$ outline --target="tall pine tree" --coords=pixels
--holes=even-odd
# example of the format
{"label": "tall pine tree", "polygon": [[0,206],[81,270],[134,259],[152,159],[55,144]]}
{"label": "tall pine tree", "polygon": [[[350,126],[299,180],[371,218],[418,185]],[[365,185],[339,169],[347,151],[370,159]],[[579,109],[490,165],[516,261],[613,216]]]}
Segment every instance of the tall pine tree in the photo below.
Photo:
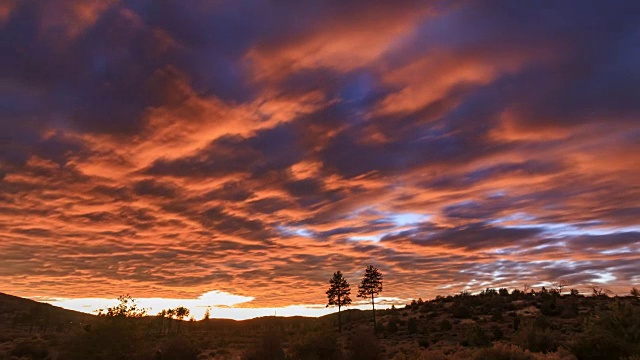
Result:
{"label": "tall pine tree", "polygon": [[367,267],[366,271],[358,290],[358,297],[366,299],[371,298],[371,300],[373,311],[373,315],[374,333],[376,330],[376,324],[375,311],[374,296],[380,294],[382,290],[382,275],[378,269],[371,265]]}
{"label": "tall pine tree", "polygon": [[339,330],[341,333],[341,307],[351,305],[350,292],[350,286],[346,279],[345,279],[340,271],[338,271],[333,274],[333,277],[329,280],[330,286],[326,293],[328,297],[328,302],[327,306],[338,306],[338,316]]}

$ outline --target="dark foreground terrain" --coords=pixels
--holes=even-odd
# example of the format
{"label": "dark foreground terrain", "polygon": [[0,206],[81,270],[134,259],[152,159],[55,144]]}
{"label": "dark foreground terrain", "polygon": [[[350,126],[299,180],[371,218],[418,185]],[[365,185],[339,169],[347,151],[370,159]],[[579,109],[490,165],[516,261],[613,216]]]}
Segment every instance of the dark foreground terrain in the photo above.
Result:
{"label": "dark foreground terrain", "polygon": [[427,301],[417,300],[403,308],[376,311],[378,327],[374,335],[370,311],[351,310],[342,312],[343,332],[338,334],[338,315],[334,314],[319,318],[291,317],[266,317],[243,321],[216,319],[185,321],[159,317],[97,316],[80,313],[0,293],[0,359],[130,359],[134,360],[157,359],[379,359],[613,359],[640,360],[640,298],[632,296],[623,297],[568,295],[544,291],[527,293],[488,289],[478,295],[460,294]]}

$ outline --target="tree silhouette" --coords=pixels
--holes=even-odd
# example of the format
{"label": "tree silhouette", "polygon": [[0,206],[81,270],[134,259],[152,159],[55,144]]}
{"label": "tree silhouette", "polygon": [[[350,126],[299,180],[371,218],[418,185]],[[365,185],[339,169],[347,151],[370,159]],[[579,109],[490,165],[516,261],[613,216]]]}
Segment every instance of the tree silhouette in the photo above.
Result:
{"label": "tree silhouette", "polygon": [[373,310],[373,316],[374,332],[376,329],[375,306],[374,300],[374,296],[382,292],[382,275],[379,270],[371,265],[369,265],[366,270],[363,278],[358,290],[358,297],[367,299],[367,298],[371,297],[372,306]]}
{"label": "tree silhouette", "polygon": [[143,308],[139,308],[135,299],[128,295],[122,295],[118,297],[118,305],[104,309],[98,309],[98,316],[113,317],[131,317],[138,318],[146,316],[147,310]]}
{"label": "tree silhouette", "polygon": [[167,316],[167,311],[166,309],[162,309],[157,315],[160,319],[160,334],[163,334],[164,332],[164,327],[165,319]]}
{"label": "tree silhouette", "polygon": [[330,286],[326,293],[328,297],[328,302],[327,306],[338,306],[338,316],[339,330],[341,333],[341,307],[351,305],[350,290],[350,286],[346,279],[345,279],[340,271],[338,271],[333,274],[333,277],[329,280]]}
{"label": "tree silhouette", "polygon": [[180,321],[178,324],[178,328],[177,332],[179,333],[180,332],[181,324],[184,319],[184,318],[188,317],[190,313],[189,309],[182,306],[181,306],[174,309],[174,313],[176,318]]}

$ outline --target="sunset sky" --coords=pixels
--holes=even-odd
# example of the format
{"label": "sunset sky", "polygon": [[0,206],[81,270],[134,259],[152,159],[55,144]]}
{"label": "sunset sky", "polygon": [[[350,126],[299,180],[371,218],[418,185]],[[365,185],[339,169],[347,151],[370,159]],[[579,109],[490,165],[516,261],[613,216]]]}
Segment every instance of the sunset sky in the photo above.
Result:
{"label": "sunset sky", "polygon": [[383,304],[494,287],[522,288],[525,282],[535,287],[562,280],[584,292],[594,285],[621,294],[640,284],[640,7],[636,1],[339,1],[7,0],[0,2],[0,291],[85,311],[127,292],[154,310],[184,304],[198,316],[213,305],[212,317],[244,318],[262,315],[325,314],[327,280],[339,269],[352,284],[353,297],[367,264],[377,266],[384,275]]}

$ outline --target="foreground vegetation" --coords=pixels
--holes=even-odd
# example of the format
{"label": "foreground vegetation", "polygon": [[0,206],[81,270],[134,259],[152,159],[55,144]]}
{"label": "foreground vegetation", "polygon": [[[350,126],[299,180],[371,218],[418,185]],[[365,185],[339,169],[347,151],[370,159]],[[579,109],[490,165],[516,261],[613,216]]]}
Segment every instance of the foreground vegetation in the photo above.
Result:
{"label": "foreground vegetation", "polygon": [[561,295],[561,291],[513,291],[488,289],[473,296],[466,293],[424,301],[418,299],[399,309],[377,310],[376,334],[372,329],[372,311],[349,310],[341,312],[342,332],[338,332],[338,314],[317,318],[293,317],[266,317],[243,321],[216,319],[185,321],[165,316],[144,316],[130,297],[120,307],[104,310],[99,317],[66,310],[28,300],[0,294],[0,359],[150,359],[243,359],[372,359],[517,359],[613,359],[640,360],[640,300],[637,296],[611,297],[601,292],[583,296],[574,291]]}

